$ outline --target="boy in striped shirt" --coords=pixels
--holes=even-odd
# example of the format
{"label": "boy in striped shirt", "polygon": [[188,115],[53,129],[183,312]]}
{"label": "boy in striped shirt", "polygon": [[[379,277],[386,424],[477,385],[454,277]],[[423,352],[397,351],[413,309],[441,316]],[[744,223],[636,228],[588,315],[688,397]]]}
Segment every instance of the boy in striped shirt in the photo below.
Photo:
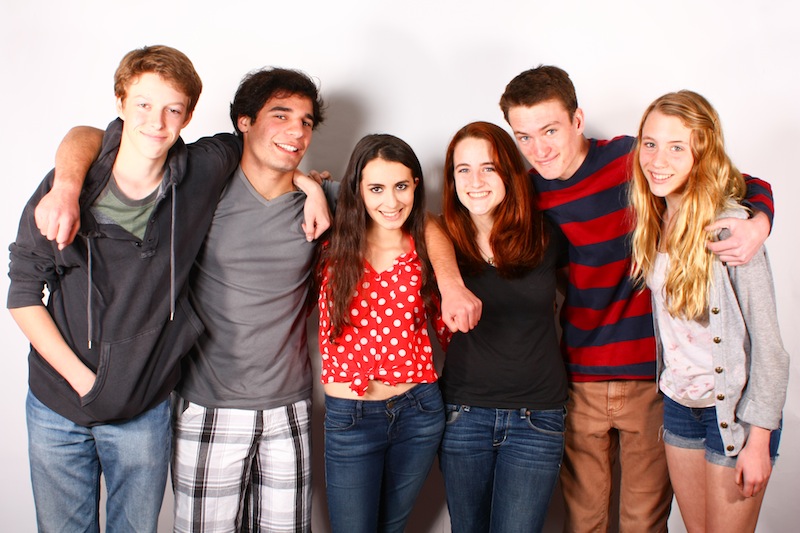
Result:
{"label": "boy in striped shirt", "polygon": [[[604,531],[609,528],[613,464],[619,459],[620,469],[620,531],[666,531],[672,494],[659,430],[662,424],[662,402],[655,384],[656,354],[649,292],[635,290],[629,277],[631,254],[628,240],[633,224],[627,197],[631,149],[636,139],[624,135],[607,141],[585,138],[585,117],[578,105],[574,87],[566,72],[557,67],[542,66],[521,73],[509,83],[499,103],[522,152],[533,168],[530,172],[536,189],[538,205],[563,232],[569,243],[569,271],[566,297],[562,312],[562,347],[570,379],[565,456],[560,478],[566,506],[565,531]],[[770,230],[773,204],[769,183],[748,177],[748,201],[755,214],[750,220],[720,220],[708,230],[728,227],[733,235],[727,240],[709,244],[709,248],[731,266],[746,263],[762,245]]]}

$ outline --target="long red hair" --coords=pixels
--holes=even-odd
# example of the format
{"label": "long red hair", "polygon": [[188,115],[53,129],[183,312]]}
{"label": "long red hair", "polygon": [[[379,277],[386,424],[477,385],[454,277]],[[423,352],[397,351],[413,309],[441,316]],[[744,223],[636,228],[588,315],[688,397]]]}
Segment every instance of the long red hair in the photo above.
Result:
{"label": "long red hair", "polygon": [[493,211],[494,222],[489,239],[496,267],[501,276],[509,278],[519,276],[542,261],[548,242],[548,237],[544,227],[543,213],[535,208],[535,191],[514,141],[507,132],[498,126],[487,122],[473,122],[460,129],[454,136],[447,149],[444,170],[443,203],[443,216],[444,224],[453,242],[461,268],[467,272],[479,272],[485,264],[475,240],[476,229],[469,212],[460,202],[456,192],[454,170],[454,151],[459,142],[467,138],[485,139],[491,146],[493,163],[506,188],[505,198]]}

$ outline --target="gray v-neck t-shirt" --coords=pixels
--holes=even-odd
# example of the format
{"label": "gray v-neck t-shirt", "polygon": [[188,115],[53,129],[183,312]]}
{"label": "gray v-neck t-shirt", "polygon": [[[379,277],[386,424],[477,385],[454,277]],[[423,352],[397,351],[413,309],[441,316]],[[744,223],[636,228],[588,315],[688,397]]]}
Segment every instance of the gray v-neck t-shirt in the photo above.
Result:
{"label": "gray v-neck t-shirt", "polygon": [[[190,299],[207,329],[184,361],[182,380],[177,391],[189,401],[208,407],[260,410],[284,406],[311,397],[312,379],[306,339],[306,301],[315,243],[307,242],[302,228],[305,194],[296,190],[268,201],[256,191],[239,167],[222,193],[202,249],[196,261],[190,281]],[[330,201],[338,185],[327,181],[322,185]]]}

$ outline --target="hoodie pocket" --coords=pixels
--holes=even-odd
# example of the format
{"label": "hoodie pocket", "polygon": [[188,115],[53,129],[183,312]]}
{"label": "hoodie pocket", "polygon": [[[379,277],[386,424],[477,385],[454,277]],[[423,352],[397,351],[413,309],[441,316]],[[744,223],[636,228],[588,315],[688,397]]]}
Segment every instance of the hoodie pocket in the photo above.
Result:
{"label": "hoodie pocket", "polygon": [[79,401],[86,414],[102,422],[131,419],[166,398],[174,387],[180,376],[180,360],[190,349],[205,327],[186,299],[182,298],[177,303],[174,319],[161,327],[141,333],[131,338],[111,343],[102,341],[99,346],[100,353],[96,381],[93,388]]}

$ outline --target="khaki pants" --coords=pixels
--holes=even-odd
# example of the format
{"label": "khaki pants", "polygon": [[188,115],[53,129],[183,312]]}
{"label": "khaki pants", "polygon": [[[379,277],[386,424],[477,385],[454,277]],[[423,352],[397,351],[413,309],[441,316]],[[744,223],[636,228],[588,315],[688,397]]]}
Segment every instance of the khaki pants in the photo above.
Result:
{"label": "khaki pants", "polygon": [[565,456],[561,474],[561,482],[566,508],[565,532],[605,532],[609,529],[613,466],[618,457],[620,468],[620,529],[621,533],[665,532],[672,498],[663,443],[659,434],[663,423],[663,403],[654,381],[622,381],[571,383],[566,424]]}

